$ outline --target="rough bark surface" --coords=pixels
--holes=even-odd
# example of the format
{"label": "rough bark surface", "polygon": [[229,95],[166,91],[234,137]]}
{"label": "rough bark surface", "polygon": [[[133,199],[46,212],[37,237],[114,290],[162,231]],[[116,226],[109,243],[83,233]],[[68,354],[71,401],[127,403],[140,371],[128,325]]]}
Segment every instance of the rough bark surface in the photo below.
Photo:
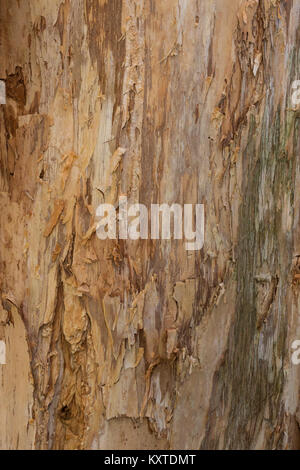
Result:
{"label": "rough bark surface", "polygon": [[[0,0],[0,78],[6,82],[7,104],[0,106],[0,254],[1,272],[0,337],[7,346],[7,364],[0,366],[0,448],[67,449],[291,449],[300,447],[299,367],[291,363],[291,343],[300,337],[300,285],[295,275],[300,251],[300,172],[299,109],[291,106],[292,82],[299,78],[300,0],[36,0],[32,1]],[[116,203],[120,194],[127,194],[130,203],[203,203],[205,207],[205,244],[200,252],[187,252],[182,241],[100,241],[95,234],[95,210],[102,201]]]}

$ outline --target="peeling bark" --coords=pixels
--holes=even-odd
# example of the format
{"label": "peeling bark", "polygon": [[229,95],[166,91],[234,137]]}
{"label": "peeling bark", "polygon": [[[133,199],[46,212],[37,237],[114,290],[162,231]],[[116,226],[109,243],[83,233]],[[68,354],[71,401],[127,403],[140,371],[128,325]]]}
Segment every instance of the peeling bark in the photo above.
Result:
{"label": "peeling bark", "polygon": [[[300,447],[299,367],[291,363],[291,343],[300,337],[300,302],[298,273],[300,196],[299,108],[291,105],[292,84],[299,76],[300,0],[165,0],[63,0],[25,2],[3,0],[0,13],[0,78],[6,82],[6,105],[0,105],[0,251],[1,273],[0,337],[7,345],[7,365],[0,365],[0,448],[18,449],[294,449]],[[96,235],[96,208],[103,202],[116,204],[120,194],[126,194],[130,203],[205,204],[205,244],[201,251],[187,252],[181,240],[99,240]]]}

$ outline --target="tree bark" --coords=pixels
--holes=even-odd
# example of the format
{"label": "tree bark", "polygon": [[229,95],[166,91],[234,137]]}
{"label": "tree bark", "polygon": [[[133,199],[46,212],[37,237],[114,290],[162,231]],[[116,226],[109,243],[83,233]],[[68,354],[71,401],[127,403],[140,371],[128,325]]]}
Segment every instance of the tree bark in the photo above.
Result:
{"label": "tree bark", "polygon": [[[291,362],[291,344],[300,337],[298,256],[300,252],[300,182],[299,107],[292,104],[293,82],[299,78],[300,0],[69,0],[1,1],[0,79],[6,83],[6,104],[0,105],[0,183],[1,271],[0,338],[6,345],[6,365],[0,365],[0,448],[9,449],[293,449],[300,447],[300,412],[299,401],[300,367]],[[122,193],[132,203],[205,204],[205,243],[201,251],[187,252],[182,240],[99,240],[95,232],[96,209],[103,201],[115,204]]]}

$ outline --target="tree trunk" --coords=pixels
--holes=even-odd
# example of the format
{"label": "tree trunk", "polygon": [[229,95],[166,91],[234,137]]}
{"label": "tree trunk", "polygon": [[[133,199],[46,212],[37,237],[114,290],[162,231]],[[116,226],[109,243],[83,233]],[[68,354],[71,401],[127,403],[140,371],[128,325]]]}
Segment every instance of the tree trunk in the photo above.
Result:
{"label": "tree trunk", "polygon": [[[295,80],[299,79],[300,0],[51,0],[1,0],[0,79],[6,83],[6,104],[0,105],[0,183],[1,269],[0,338],[6,347],[6,364],[0,365],[0,448],[9,449],[300,449],[300,368],[291,361],[293,341],[300,340],[300,290],[298,260],[300,249],[300,180],[299,105],[292,100]],[[121,193],[132,203],[205,204],[205,243],[200,251],[186,251],[184,240],[100,240],[96,233],[96,208],[103,202],[116,204]]]}

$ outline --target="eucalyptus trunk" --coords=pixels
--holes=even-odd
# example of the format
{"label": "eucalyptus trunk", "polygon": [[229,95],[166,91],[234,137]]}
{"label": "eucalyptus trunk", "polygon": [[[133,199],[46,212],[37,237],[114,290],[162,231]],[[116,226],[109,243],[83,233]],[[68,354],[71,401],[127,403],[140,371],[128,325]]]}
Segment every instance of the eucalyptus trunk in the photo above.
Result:
{"label": "eucalyptus trunk", "polygon": [[[292,99],[295,81],[299,78],[300,0],[51,0],[1,0],[0,78],[6,84],[6,104],[0,104],[0,291],[0,340],[6,345],[6,364],[0,365],[0,448],[7,449],[295,449],[300,447],[300,365],[293,364],[291,344],[300,338],[300,292],[298,258],[300,251],[300,178],[299,103]],[[205,241],[202,250],[186,251],[184,240],[99,240],[96,231],[96,209],[102,202],[116,204],[120,195],[126,195],[130,203],[203,204],[205,209]]]}

